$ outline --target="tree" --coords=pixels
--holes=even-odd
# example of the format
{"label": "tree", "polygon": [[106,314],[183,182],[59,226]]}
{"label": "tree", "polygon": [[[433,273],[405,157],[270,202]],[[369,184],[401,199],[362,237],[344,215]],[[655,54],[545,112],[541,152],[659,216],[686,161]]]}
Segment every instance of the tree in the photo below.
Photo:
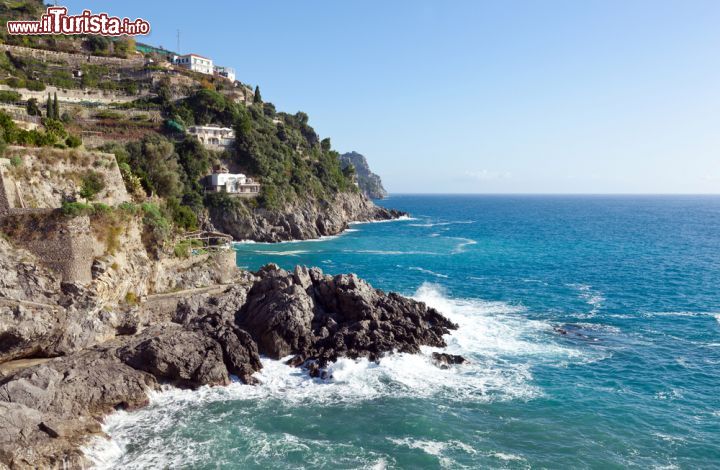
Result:
{"label": "tree", "polygon": [[135,40],[131,37],[127,36],[117,40],[114,44],[114,51],[116,56],[126,58],[130,56],[135,53],[136,49],[136,44]]}
{"label": "tree", "polygon": [[258,104],[262,103],[262,99],[260,91],[259,86],[256,86],[253,100],[254,104]]}
{"label": "tree", "polygon": [[54,95],[53,111],[53,115],[52,118],[59,121],[60,117],[59,107],[58,103],[57,92],[55,92]]}
{"label": "tree", "polygon": [[180,179],[180,171],[173,143],[161,136],[154,135],[147,137],[140,142],[132,142],[127,145],[128,162],[134,173],[140,178],[143,185],[149,192],[151,191],[162,197],[173,197],[182,194],[183,185]]}
{"label": "tree", "polygon": [[91,53],[96,54],[106,55],[108,51],[111,42],[109,38],[103,36],[99,36],[93,35],[88,38],[85,44],[87,48]]}
{"label": "tree", "polygon": [[47,118],[52,119],[53,115],[51,96],[48,92],[46,108],[46,114]]}
{"label": "tree", "polygon": [[33,98],[30,98],[27,102],[26,106],[26,110],[29,116],[41,116],[42,114],[40,109],[38,103],[37,99]]}
{"label": "tree", "polygon": [[327,152],[331,150],[331,142],[330,138],[326,138],[321,141],[321,149],[325,152]]}

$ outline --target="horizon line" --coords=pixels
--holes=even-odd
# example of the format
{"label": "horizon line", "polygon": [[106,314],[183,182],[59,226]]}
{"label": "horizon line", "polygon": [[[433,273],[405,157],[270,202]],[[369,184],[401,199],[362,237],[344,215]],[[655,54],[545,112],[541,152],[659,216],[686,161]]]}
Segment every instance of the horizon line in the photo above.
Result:
{"label": "horizon line", "polygon": [[490,192],[484,193],[480,192],[474,193],[452,192],[428,192],[424,193],[418,192],[388,192],[388,196],[412,195],[431,196],[437,195],[440,196],[691,196],[689,197],[705,196],[720,197],[720,192],[716,193],[528,193],[510,193]]}

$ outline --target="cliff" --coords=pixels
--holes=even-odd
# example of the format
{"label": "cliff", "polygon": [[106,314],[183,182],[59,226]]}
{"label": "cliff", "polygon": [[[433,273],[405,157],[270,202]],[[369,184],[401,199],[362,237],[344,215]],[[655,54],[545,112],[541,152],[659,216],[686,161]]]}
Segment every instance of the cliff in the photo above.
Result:
{"label": "cliff", "polygon": [[[60,283],[55,273],[44,267],[40,259],[0,238],[0,268],[11,275],[0,278],[0,417],[0,468],[83,468],[90,465],[81,450],[91,437],[103,435],[99,424],[105,415],[119,409],[130,410],[147,405],[149,392],[164,384],[193,389],[203,385],[229,385],[231,374],[251,385],[257,380],[253,374],[262,368],[260,355],[278,358],[293,354],[289,364],[303,369],[309,376],[330,379],[324,366],[340,357],[379,359],[395,351],[418,353],[421,345],[445,347],[443,336],[457,327],[432,308],[396,294],[378,291],[354,275],[327,276],[317,269],[297,268],[291,273],[270,265],[253,274],[234,269],[230,283],[193,288],[199,278],[187,272],[206,273],[213,270],[202,258],[195,263],[158,266],[159,261],[145,261],[143,270],[120,266],[123,277],[105,276],[102,269],[96,270],[96,279],[88,286]],[[123,302],[111,293],[129,283],[146,292],[170,278],[187,280],[180,284],[164,284],[172,291]],[[459,357],[436,355],[439,368],[462,362]],[[130,235],[119,251],[143,250]]]}
{"label": "cliff", "polygon": [[330,200],[321,200],[313,198],[301,199],[278,210],[270,210],[239,205],[211,207],[209,212],[212,224],[218,230],[230,234],[237,240],[251,240],[265,242],[275,242],[310,239],[339,234],[348,227],[349,222],[358,221],[389,220],[405,214],[395,210],[389,210],[375,205],[365,196],[357,192],[336,193]]}
{"label": "cliff", "polygon": [[383,186],[380,176],[372,172],[369,167],[367,160],[363,155],[353,151],[354,152],[345,153],[341,155],[341,164],[344,169],[351,165],[355,170],[358,184],[362,192],[370,199],[382,199],[387,196],[387,192]]}

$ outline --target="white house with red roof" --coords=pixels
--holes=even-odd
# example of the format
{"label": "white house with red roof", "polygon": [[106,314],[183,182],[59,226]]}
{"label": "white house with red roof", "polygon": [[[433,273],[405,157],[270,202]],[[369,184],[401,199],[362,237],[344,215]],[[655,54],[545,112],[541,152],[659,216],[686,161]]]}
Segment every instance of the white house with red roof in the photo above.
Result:
{"label": "white house with red roof", "polygon": [[214,71],[213,60],[196,54],[190,53],[190,54],[175,56],[173,62],[177,65],[184,68],[204,74],[213,75]]}

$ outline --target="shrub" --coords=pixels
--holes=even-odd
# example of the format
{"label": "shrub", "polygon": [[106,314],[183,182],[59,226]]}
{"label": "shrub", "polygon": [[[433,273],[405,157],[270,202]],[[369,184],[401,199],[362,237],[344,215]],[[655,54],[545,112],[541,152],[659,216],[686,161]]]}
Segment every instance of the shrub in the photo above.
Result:
{"label": "shrub", "polygon": [[61,212],[66,216],[71,217],[75,217],[85,215],[92,215],[94,212],[94,208],[92,205],[79,202],[63,202],[61,209]]}
{"label": "shrub", "polygon": [[80,137],[71,134],[66,138],[65,142],[68,147],[72,148],[76,148],[81,146],[82,145],[82,141]]}
{"label": "shrub", "polygon": [[18,167],[22,165],[22,159],[18,156],[16,155],[10,158],[10,162],[13,167]]}
{"label": "shrub", "polygon": [[178,243],[174,246],[174,253],[176,257],[183,259],[188,258],[190,254],[191,244],[189,240],[185,240]]}
{"label": "shrub", "polygon": [[20,101],[21,97],[20,93],[14,91],[6,90],[0,90],[0,102],[9,103],[14,103]]}
{"label": "shrub", "polygon": [[105,188],[105,183],[102,175],[94,171],[89,171],[83,176],[82,181],[80,195],[82,197],[89,200],[92,199],[100,192]]}
{"label": "shrub", "polygon": [[25,86],[28,90],[35,91],[43,91],[47,88],[43,82],[35,80],[27,80],[25,84]]}
{"label": "shrub", "polygon": [[132,292],[127,292],[125,298],[125,302],[130,305],[137,305],[139,301],[139,300],[136,294]]}

